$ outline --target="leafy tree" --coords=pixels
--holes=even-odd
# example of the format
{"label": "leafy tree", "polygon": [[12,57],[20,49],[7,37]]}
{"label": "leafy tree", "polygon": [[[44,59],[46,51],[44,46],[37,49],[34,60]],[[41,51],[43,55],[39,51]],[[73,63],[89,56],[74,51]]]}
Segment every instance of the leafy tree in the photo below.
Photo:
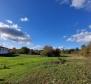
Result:
{"label": "leafy tree", "polygon": [[91,56],[91,41],[87,46],[82,46],[81,48],[81,52],[80,50],[81,55],[87,57]]}
{"label": "leafy tree", "polygon": [[82,49],[87,47],[86,46],[84,43],[81,47]]}
{"label": "leafy tree", "polygon": [[26,47],[22,47],[20,50],[20,53],[23,54],[29,54],[30,50],[30,49]]}
{"label": "leafy tree", "polygon": [[54,55],[58,57],[59,57],[61,52],[60,49],[59,50],[58,48],[54,50]]}
{"label": "leafy tree", "polygon": [[53,47],[51,46],[45,46],[43,49],[43,51],[41,53],[42,56],[55,57],[61,56],[60,55],[60,50],[58,49],[53,49]]}
{"label": "leafy tree", "polygon": [[9,51],[13,54],[16,54],[17,50],[16,48],[13,48]]}
{"label": "leafy tree", "polygon": [[35,55],[40,55],[40,50],[36,50],[30,49],[30,53],[28,54]]}

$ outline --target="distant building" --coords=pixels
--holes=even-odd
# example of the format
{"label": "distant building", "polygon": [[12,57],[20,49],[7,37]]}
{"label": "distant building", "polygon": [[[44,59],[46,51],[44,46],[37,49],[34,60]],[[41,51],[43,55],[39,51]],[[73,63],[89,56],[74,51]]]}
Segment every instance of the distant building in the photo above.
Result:
{"label": "distant building", "polygon": [[11,53],[10,52],[8,48],[0,46],[0,55],[7,54]]}

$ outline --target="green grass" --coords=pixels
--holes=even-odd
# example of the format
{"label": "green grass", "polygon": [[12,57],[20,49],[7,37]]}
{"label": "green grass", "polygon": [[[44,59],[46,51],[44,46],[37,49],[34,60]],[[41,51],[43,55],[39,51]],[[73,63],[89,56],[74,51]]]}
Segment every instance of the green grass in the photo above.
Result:
{"label": "green grass", "polygon": [[59,62],[59,59],[55,57],[44,57],[36,56],[24,55],[20,55],[22,56],[12,57],[0,57],[0,84],[91,84],[90,76],[90,72],[89,71],[86,63],[86,59],[81,57],[62,57],[62,61],[64,58],[66,61],[66,62],[62,64],[63,63],[56,63]]}

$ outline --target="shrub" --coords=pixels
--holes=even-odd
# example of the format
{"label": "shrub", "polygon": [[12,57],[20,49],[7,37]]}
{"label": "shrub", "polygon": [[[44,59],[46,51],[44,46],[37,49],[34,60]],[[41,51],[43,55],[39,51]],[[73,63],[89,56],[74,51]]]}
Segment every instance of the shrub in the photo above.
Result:
{"label": "shrub", "polygon": [[43,56],[54,57],[59,57],[60,55],[60,49],[54,49],[50,46],[45,46],[43,49],[43,51],[41,51],[41,55]]}
{"label": "shrub", "polygon": [[91,56],[91,41],[87,46],[83,45],[80,52],[81,55],[87,57]]}
{"label": "shrub", "polygon": [[67,61],[66,60],[62,58],[57,58],[60,60],[61,64],[63,64]]}
{"label": "shrub", "polygon": [[30,50],[30,49],[26,47],[21,47],[23,48],[19,49],[19,53],[22,54],[29,54]]}
{"label": "shrub", "polygon": [[9,67],[5,64],[0,64],[0,69],[9,69]]}
{"label": "shrub", "polygon": [[35,55],[40,55],[40,50],[36,50],[30,49],[30,53],[28,54]]}
{"label": "shrub", "polygon": [[87,57],[91,56],[91,42],[87,45],[82,45],[80,53],[81,55]]}

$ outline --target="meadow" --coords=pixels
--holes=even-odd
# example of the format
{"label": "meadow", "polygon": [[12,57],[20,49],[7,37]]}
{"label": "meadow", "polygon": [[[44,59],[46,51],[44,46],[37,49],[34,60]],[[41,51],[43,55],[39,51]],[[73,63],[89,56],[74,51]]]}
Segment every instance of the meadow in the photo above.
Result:
{"label": "meadow", "polygon": [[[12,57],[0,57],[0,84],[91,84],[91,74],[89,64],[90,66],[90,60],[88,63],[88,60],[86,58],[82,57],[77,57],[67,56],[69,57],[64,56],[59,58],[57,57],[44,57],[33,55],[18,55],[20,56]],[[62,62],[63,60],[63,64]]]}

